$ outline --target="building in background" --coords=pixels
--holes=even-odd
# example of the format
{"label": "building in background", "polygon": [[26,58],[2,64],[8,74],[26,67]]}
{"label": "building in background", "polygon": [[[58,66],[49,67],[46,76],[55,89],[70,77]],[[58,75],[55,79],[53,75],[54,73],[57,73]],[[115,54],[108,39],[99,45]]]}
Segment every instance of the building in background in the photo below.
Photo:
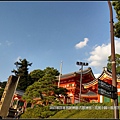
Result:
{"label": "building in background", "polygon": [[22,97],[24,93],[24,91],[20,90],[16,90],[14,94],[13,98],[11,102],[11,108],[15,109],[19,109],[19,106],[20,108],[21,106],[23,113],[26,107],[27,103],[26,101],[22,99]]}

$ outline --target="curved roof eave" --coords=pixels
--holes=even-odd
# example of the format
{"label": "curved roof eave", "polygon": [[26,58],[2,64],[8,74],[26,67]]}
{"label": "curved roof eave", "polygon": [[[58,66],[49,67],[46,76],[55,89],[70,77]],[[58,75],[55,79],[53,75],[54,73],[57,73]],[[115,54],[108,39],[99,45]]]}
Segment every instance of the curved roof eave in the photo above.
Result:
{"label": "curved roof eave", "polygon": [[[64,78],[68,77],[72,76],[71,77],[77,74],[81,74],[81,71],[83,75],[84,74],[86,74],[90,72],[91,72],[93,78],[95,78],[94,74],[93,73],[91,68],[89,66],[88,68],[82,71],[80,70],[75,72],[73,72],[66,74],[60,76],[60,78]],[[55,76],[58,78],[59,78],[59,76]]]}
{"label": "curved roof eave", "polygon": [[[108,74],[108,77],[112,78],[112,72],[107,69],[107,67],[103,67],[103,71],[99,77],[96,79],[100,79],[104,74],[104,72],[107,76]],[[115,76],[117,77],[117,82],[120,82],[120,75]]]}
{"label": "curved roof eave", "polygon": [[[95,79],[87,83],[83,84],[84,88],[89,88],[93,86],[94,85],[98,84],[98,79],[100,79],[104,74],[104,73],[110,77],[112,77],[112,73],[106,68],[108,67],[103,67],[103,70],[101,74]],[[117,75],[117,82],[120,82],[120,76]]]}

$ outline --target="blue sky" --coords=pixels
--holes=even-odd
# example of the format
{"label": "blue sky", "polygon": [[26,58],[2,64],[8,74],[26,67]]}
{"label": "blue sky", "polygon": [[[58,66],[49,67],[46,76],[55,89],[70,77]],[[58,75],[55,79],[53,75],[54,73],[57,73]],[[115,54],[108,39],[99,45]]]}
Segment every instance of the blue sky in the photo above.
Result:
{"label": "blue sky", "polygon": [[[20,59],[18,58],[24,59],[25,57],[28,61],[33,63],[31,67],[29,68],[29,72],[36,69],[44,69],[49,66],[49,67],[53,67],[59,70],[60,66],[61,60],[63,61],[62,74],[73,72],[79,70],[80,66],[76,66],[76,61],[88,62],[90,67],[92,68],[94,74],[100,74],[104,67],[106,66],[108,55],[110,55],[110,38],[109,9],[107,1],[99,2],[90,2],[87,1],[83,2],[0,2],[0,81],[6,81],[11,74],[11,70],[16,69],[14,63]],[[116,39],[116,52],[118,53],[120,52],[120,48],[118,47],[120,43],[120,39]],[[114,10],[114,21],[116,21]]]}

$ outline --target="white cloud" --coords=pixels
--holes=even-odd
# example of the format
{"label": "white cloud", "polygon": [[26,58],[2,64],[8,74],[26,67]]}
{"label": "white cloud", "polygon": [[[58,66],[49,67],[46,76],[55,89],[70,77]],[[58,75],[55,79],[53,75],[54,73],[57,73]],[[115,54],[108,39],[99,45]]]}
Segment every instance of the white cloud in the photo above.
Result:
{"label": "white cloud", "polygon": [[78,49],[82,48],[87,45],[88,40],[89,42],[88,38],[84,38],[84,41],[80,42],[74,46],[76,47],[74,48]]}
{"label": "white cloud", "polygon": [[[111,53],[111,44],[110,43],[108,44],[103,44],[100,46],[96,46],[94,47],[92,52],[90,52],[90,57],[88,58],[89,66],[93,67],[97,69],[104,69],[102,68],[107,66],[107,60],[109,55],[110,57]],[[120,54],[120,46],[119,48],[120,44],[120,38],[119,40],[115,40],[115,53],[116,53]]]}

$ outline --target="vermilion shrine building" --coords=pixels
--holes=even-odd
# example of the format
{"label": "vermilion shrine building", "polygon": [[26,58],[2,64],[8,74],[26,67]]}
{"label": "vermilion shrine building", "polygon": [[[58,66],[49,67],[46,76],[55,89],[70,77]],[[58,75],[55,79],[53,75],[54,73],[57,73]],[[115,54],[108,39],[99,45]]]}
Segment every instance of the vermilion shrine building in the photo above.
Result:
{"label": "vermilion shrine building", "polygon": [[[64,103],[72,103],[72,104],[80,102],[79,101],[80,85],[80,81],[81,73],[82,71],[82,81],[81,98],[80,96],[81,100],[81,101],[86,102],[99,102],[101,103],[106,102],[110,102],[111,100],[111,99],[98,94],[98,79],[102,80],[110,84],[112,84],[112,73],[109,71],[108,71],[106,67],[104,67],[102,72],[100,76],[97,78],[96,79],[93,73],[91,68],[87,68],[86,70],[81,71],[81,70],[79,71],[67,74],[61,75],[60,80],[60,87],[63,87],[69,90],[68,95],[69,97],[65,99],[64,97]],[[119,103],[120,101],[120,76],[117,76],[117,80],[118,96],[119,94],[118,98]]]}

